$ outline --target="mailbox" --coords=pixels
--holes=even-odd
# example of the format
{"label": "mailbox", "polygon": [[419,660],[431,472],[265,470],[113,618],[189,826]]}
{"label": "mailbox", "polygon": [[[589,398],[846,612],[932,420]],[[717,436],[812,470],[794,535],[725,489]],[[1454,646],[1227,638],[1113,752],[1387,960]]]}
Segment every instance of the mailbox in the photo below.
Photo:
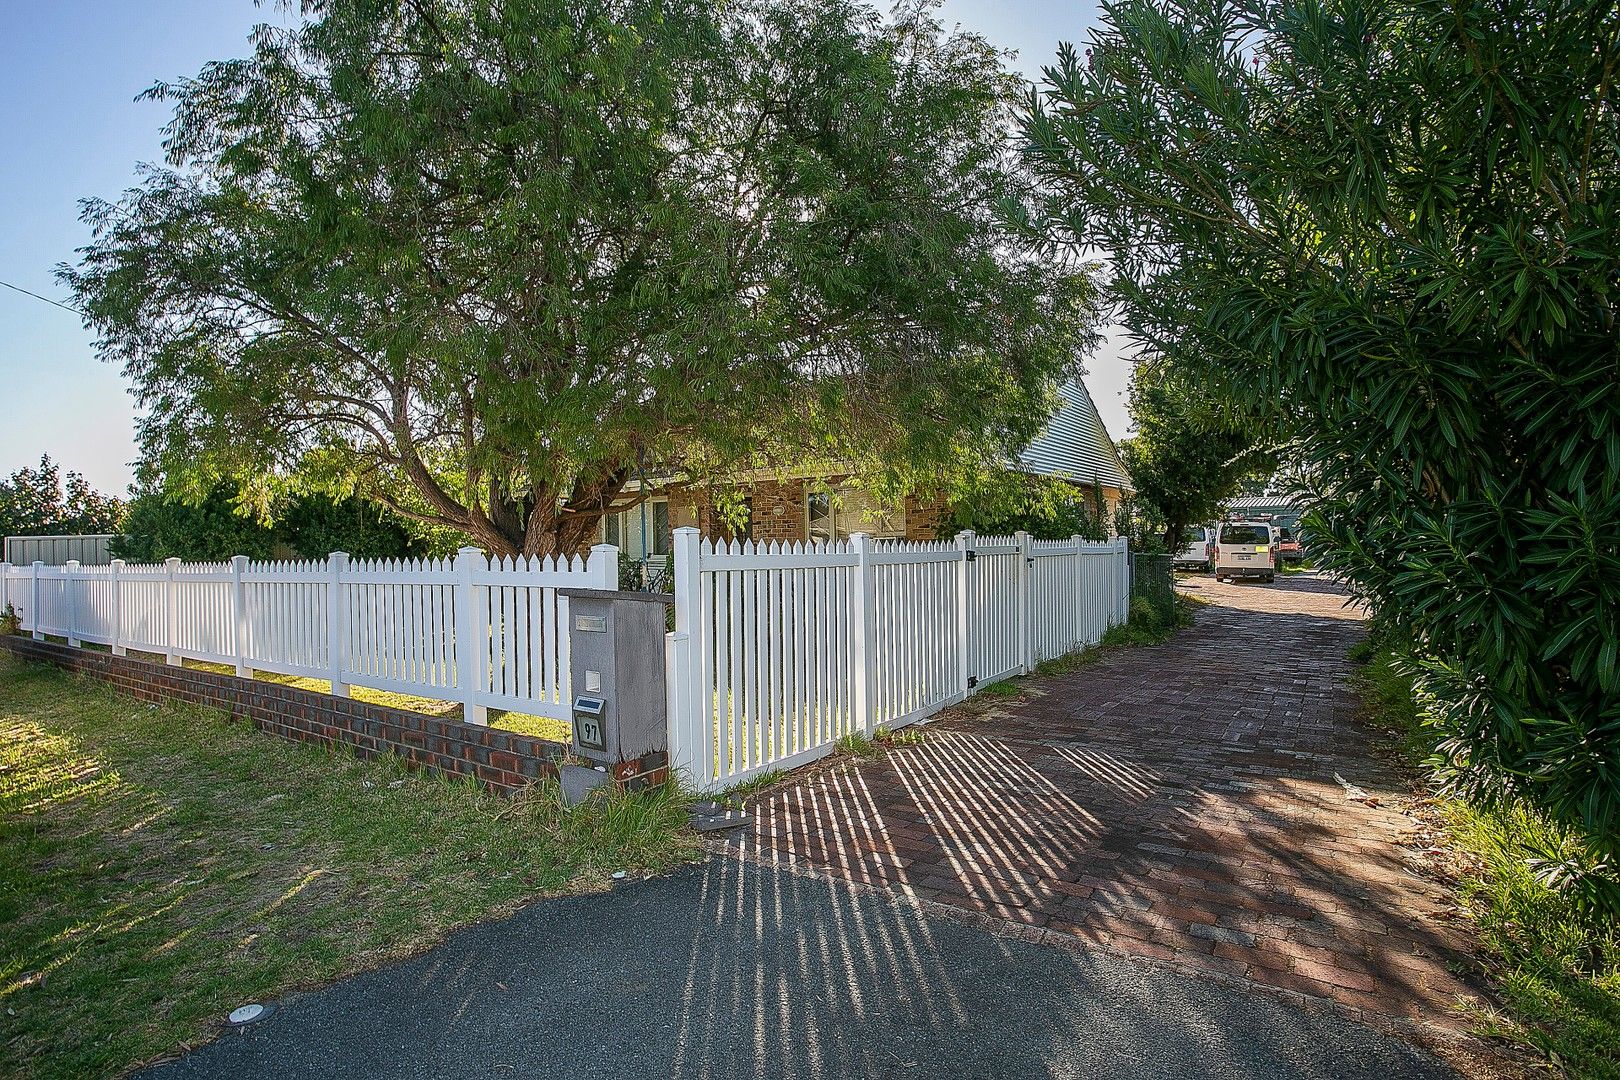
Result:
{"label": "mailbox", "polygon": [[586,589],[562,589],[558,595],[568,598],[573,750],[582,758],[609,766],[667,750],[667,703],[665,677],[666,612],[673,599],[667,595]]}

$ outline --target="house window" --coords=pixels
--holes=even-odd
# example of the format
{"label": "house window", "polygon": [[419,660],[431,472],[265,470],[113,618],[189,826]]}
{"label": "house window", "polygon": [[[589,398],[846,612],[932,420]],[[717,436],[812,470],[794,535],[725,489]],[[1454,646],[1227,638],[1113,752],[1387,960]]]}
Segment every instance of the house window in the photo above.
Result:
{"label": "house window", "polygon": [[811,541],[830,541],[836,537],[833,495],[830,491],[807,491],[806,498],[806,536]]}
{"label": "house window", "polygon": [[672,551],[672,541],[668,499],[651,499],[634,507],[604,515],[603,522],[603,542],[615,545],[632,558],[641,559],[666,556]]}
{"label": "house window", "polygon": [[903,539],[907,533],[904,509],[885,509],[866,492],[855,488],[843,488],[836,492],[825,491],[807,491],[805,507],[806,535],[811,541],[845,539],[854,533],[863,532],[877,539]]}

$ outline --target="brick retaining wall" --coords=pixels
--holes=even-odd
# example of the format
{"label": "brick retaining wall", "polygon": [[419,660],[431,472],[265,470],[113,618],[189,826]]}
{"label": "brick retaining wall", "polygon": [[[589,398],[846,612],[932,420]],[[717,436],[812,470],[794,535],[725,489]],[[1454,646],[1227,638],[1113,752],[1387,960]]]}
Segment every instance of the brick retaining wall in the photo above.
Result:
{"label": "brick retaining wall", "polygon": [[[224,710],[253,724],[261,730],[284,738],[326,746],[349,745],[361,758],[394,753],[412,765],[446,776],[475,777],[495,791],[512,792],[539,778],[555,775],[563,747],[539,738],[273,683],[163,664],[16,636],[0,636],[0,645],[22,658],[101,679],[143,701],[179,700]],[[634,762],[619,763],[612,771],[619,782],[633,790],[663,781],[668,776],[666,754],[656,753]]]}

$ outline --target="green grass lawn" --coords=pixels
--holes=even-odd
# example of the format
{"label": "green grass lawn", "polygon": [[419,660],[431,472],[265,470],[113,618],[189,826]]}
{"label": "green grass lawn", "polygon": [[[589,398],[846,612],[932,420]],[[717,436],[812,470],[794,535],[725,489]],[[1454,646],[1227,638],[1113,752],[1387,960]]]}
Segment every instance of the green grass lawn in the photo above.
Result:
{"label": "green grass lawn", "polygon": [[[1479,1033],[1533,1048],[1554,1068],[1571,1077],[1620,1079],[1620,927],[1583,913],[1569,899],[1535,879],[1528,860],[1567,841],[1544,821],[1523,807],[1478,808],[1457,800],[1440,800],[1443,823],[1461,867],[1458,885],[1464,904],[1478,929],[1486,963],[1502,1008],[1475,1017]],[[1423,726],[1407,679],[1395,669],[1391,653],[1371,643],[1358,649],[1364,718],[1385,732],[1392,747],[1415,769],[1431,754],[1435,734]]]}
{"label": "green grass lawn", "polygon": [[696,840],[685,827],[685,801],[672,790],[599,798],[572,812],[561,810],[553,783],[514,798],[491,795],[469,782],[453,783],[407,772],[392,758],[371,762],[273,738],[215,711],[182,705],[151,706],[114,693],[108,686],[0,655],[0,943],[0,1074],[23,1077],[100,1077],[211,1037],[230,1008],[331,979],[426,948],[454,927],[506,914],[536,896],[605,888],[614,869],[657,871],[696,855]]}

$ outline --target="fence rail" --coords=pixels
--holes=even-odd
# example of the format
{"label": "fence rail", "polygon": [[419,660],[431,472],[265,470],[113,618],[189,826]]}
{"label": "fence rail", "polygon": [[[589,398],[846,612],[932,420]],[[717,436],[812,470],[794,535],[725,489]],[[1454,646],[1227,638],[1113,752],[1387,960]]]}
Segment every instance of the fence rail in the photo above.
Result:
{"label": "fence rail", "polygon": [[171,665],[187,659],[233,665],[244,677],[257,670],[326,679],[338,696],[354,685],[461,703],[468,722],[485,723],[489,707],[569,720],[568,602],[559,588],[617,588],[618,549],[600,544],[586,557],[492,561],[477,549],[465,548],[452,560],[354,560],[338,552],[321,561],[261,563],[240,556],[228,562],[130,565],[117,560],[105,566],[0,565],[0,609],[12,604],[33,637],[61,636],[75,647],[86,642],[105,645],[119,655],[131,649],[162,654]]}
{"label": "fence rail", "polygon": [[685,527],[675,532],[674,580],[676,625],[667,642],[671,759],[700,790],[718,789],[822,756],[845,734],[900,727],[937,712],[997,680],[1027,672],[1038,663],[1093,643],[1128,614],[1130,577],[1127,544],[1031,540],[1027,535],[980,537],[968,532],[946,543],[876,542],[863,535],[832,544],[716,543]]}

